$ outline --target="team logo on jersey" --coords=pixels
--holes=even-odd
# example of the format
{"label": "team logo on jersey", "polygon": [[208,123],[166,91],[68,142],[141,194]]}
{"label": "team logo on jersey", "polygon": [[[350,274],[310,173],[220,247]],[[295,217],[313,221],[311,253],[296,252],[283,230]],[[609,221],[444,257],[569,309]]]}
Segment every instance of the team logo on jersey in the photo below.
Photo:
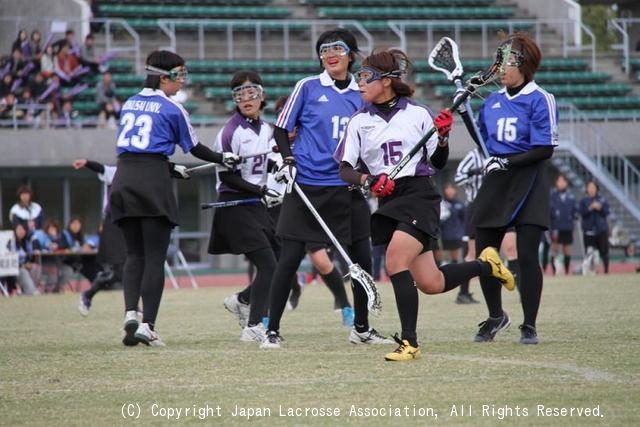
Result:
{"label": "team logo on jersey", "polygon": [[494,103],[491,107],[491,109],[496,109],[501,108],[501,106],[500,102],[498,102]]}
{"label": "team logo on jersey", "polygon": [[317,101],[320,102],[329,102],[329,100],[325,94],[324,94],[320,96]]}

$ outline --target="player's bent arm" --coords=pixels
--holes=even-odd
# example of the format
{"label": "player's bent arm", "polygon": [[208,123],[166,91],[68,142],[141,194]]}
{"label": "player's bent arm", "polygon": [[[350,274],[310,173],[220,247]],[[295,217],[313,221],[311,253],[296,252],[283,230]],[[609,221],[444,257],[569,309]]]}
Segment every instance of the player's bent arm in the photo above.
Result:
{"label": "player's bent arm", "polygon": [[290,142],[287,130],[274,125],[273,136],[278,147],[278,149],[282,156],[282,158],[293,157],[293,155],[290,146]]}
{"label": "player's bent arm", "polygon": [[98,162],[90,160],[86,160],[86,162],[84,166],[85,167],[90,170],[99,174],[103,174],[105,172],[105,168],[104,165]]}
{"label": "player's bent arm", "polygon": [[553,146],[538,146],[526,152],[518,154],[512,156],[508,156],[509,162],[509,167],[518,166],[526,166],[537,163],[544,160],[551,158],[553,154],[554,148]]}
{"label": "player's bent arm", "polygon": [[189,152],[194,156],[204,161],[216,163],[223,164],[223,157],[222,153],[215,152],[201,143],[197,143]]}
{"label": "player's bent arm", "polygon": [[229,187],[236,190],[250,193],[255,194],[262,196],[263,194],[263,188],[260,186],[251,183],[242,178],[238,172],[234,171],[220,171],[219,174],[220,181]]}
{"label": "player's bent arm", "polygon": [[431,155],[429,159],[432,166],[437,169],[442,169],[446,164],[448,160],[449,154],[449,149],[448,138],[440,139],[434,151]]}
{"label": "player's bent arm", "polygon": [[355,170],[351,164],[345,161],[340,162],[339,174],[340,178],[344,181],[351,184],[358,185],[362,185],[365,183],[367,175],[361,173]]}

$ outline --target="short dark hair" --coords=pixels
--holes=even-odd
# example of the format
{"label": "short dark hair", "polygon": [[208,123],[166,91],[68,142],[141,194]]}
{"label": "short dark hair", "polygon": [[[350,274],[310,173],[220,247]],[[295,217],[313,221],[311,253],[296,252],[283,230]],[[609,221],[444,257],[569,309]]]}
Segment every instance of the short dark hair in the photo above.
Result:
{"label": "short dark hair", "polygon": [[[410,66],[411,62],[407,55],[399,49],[390,48],[392,49],[378,50],[374,51],[371,55],[367,56],[362,62],[362,66],[367,66],[372,67],[381,72],[387,72],[402,71],[407,72],[407,68]],[[399,96],[411,97],[415,90],[399,77],[390,77],[391,81],[391,87],[394,93]]]}
{"label": "short dark hair", "polygon": [[[351,52],[349,54],[351,60],[349,64],[349,72],[355,60],[355,54],[359,52],[357,41],[352,32],[342,28],[335,28],[337,29],[328,30],[324,32],[319,36],[315,46],[316,54],[319,58],[319,51],[322,44],[338,41],[344,42],[349,48]],[[320,59],[320,64],[322,67],[322,62]]]}
{"label": "short dark hair", "polygon": [[[230,89],[240,86],[246,81],[263,86],[262,79],[258,72],[251,70],[241,70],[234,73],[230,82]],[[263,91],[263,96],[265,99],[262,100],[260,108],[262,110],[266,105],[265,96]]]}
{"label": "short dark hair", "polygon": [[[150,53],[147,57],[145,64],[167,71],[167,72],[176,67],[185,65],[185,61],[179,54],[165,50],[157,50]],[[162,76],[156,75],[147,75],[143,86],[155,89],[159,89],[160,81]]]}
{"label": "short dark hair", "polygon": [[21,194],[25,193],[29,193],[30,196],[33,196],[33,192],[30,186],[26,185],[22,185],[20,186],[19,186],[16,192],[16,196],[19,198]]}

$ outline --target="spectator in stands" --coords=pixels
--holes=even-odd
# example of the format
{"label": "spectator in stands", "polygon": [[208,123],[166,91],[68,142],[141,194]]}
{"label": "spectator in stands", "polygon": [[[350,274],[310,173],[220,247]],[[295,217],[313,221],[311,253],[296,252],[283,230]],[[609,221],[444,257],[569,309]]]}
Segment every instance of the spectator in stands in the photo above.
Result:
{"label": "spectator in stands", "polygon": [[39,203],[33,202],[33,191],[28,185],[21,185],[16,192],[18,200],[11,208],[9,214],[9,218],[11,223],[14,228],[16,224],[21,223],[27,231],[29,238],[37,230],[42,228],[43,224],[43,210]]}
{"label": "spectator in stands", "polygon": [[573,242],[574,220],[578,218],[578,204],[575,197],[568,189],[568,183],[567,179],[563,174],[559,174],[556,179],[554,188],[551,193],[551,252],[551,265],[553,273],[556,274],[558,269],[555,262],[559,262],[560,253],[558,252],[562,249],[563,262],[565,274],[570,274],[571,251]]}
{"label": "spectator in stands", "polygon": [[85,36],[84,44],[81,49],[80,58],[79,56],[80,62],[83,66],[88,66],[91,73],[96,74],[99,72],[101,67],[100,60],[96,52],[95,45],[95,40],[94,35],[90,33]]}
{"label": "spectator in stands", "polygon": [[39,294],[34,277],[37,272],[37,264],[35,263],[32,244],[30,240],[27,236],[27,231],[22,223],[16,223],[14,227],[16,249],[19,257],[19,274],[17,277],[17,284],[21,289],[23,295],[35,295]]}
{"label": "spectator in stands", "polygon": [[74,55],[78,59],[81,55],[81,49],[79,44],[75,38],[75,32],[72,28],[65,31],[65,37],[56,41],[53,45],[54,47],[54,53],[57,54],[62,48],[64,44],[68,45],[70,53]]}
{"label": "spectator in stands", "polygon": [[17,49],[21,51],[22,53],[23,47],[29,43],[29,35],[26,29],[20,29],[18,33],[16,38],[12,44],[11,50],[12,52],[16,50]]}
{"label": "spectator in stands", "polygon": [[76,126],[76,120],[79,114],[77,110],[74,110],[72,101],[70,99],[66,99],[62,101],[60,110],[57,114],[57,117],[55,122],[55,126],[61,128],[68,128]]}
{"label": "spectator in stands", "polygon": [[29,61],[33,63],[33,73],[39,73],[41,66],[41,58],[44,51],[42,44],[41,32],[37,30],[33,30],[30,36],[29,42],[23,50],[24,58]]}
{"label": "spectator in stands", "polygon": [[[93,254],[97,248],[85,236],[83,221],[78,217],[72,217],[67,226],[63,231],[63,236],[65,240],[65,244],[73,254]],[[72,255],[64,258],[64,263],[72,268],[73,272],[79,272],[91,282],[95,279],[97,272],[96,260],[94,256]]]}
{"label": "spectator in stands", "polygon": [[102,79],[96,84],[96,95],[95,99],[97,104],[101,105],[101,110],[99,114],[99,126],[104,127],[115,128],[117,125],[117,119],[119,119],[120,103],[116,96],[116,86],[112,79],[112,75],[109,71],[102,73]]}
{"label": "spectator in stands", "polygon": [[22,295],[35,295],[39,294],[34,279],[31,274],[31,270],[36,270],[33,261],[33,255],[31,242],[26,236],[26,230],[22,224],[16,224],[14,228],[15,249],[18,254],[19,268],[17,276],[8,276],[0,277],[1,280],[7,284],[7,290],[11,293],[19,287]]}
{"label": "spectator in stands", "polygon": [[[480,108],[478,125],[490,157],[484,166],[485,176],[474,203],[472,221],[476,228],[476,250],[481,251],[487,247],[499,247],[509,227],[515,227],[518,262],[520,269],[520,293],[524,319],[520,327],[520,344],[538,344],[536,324],[543,285],[543,277],[538,258],[538,248],[542,234],[549,226],[550,219],[549,194],[550,185],[546,177],[546,167],[557,143],[557,117],[558,111],[554,96],[543,89],[535,82],[534,77],[542,58],[540,49],[532,38],[522,33],[515,33],[502,42],[499,48],[501,52],[510,50],[500,74],[502,88],[490,94]],[[510,326],[510,318],[503,309],[501,288],[496,281],[482,276],[480,282],[489,313],[489,318],[480,323],[474,342],[490,342],[499,332]]]}
{"label": "spectator in stands", "polygon": [[59,255],[69,249],[64,238],[58,221],[53,219],[47,219],[42,229],[38,230],[33,234],[32,241],[34,251],[41,256],[42,273],[45,277],[45,293],[57,293],[61,291],[64,286],[69,280],[73,273],[70,267],[62,262],[63,257]]}
{"label": "spectator in stands", "polygon": [[55,69],[55,59],[54,48],[52,45],[48,45],[44,50],[44,51],[40,58],[40,71],[43,77],[47,78],[51,77],[54,73]]}
{"label": "spectator in stands", "polygon": [[69,43],[63,43],[55,57],[54,66],[54,71],[61,79],[61,84],[71,86],[78,82],[78,77],[87,72],[89,68],[82,67],[79,57],[74,54]]}
{"label": "spectator in stands", "polygon": [[579,211],[581,216],[584,245],[587,255],[597,251],[603,264],[605,274],[608,274],[609,268],[609,232],[608,217],[610,213],[609,204],[605,197],[599,194],[599,186],[595,181],[591,180],[585,184],[585,196],[579,201]]}
{"label": "spectator in stands", "polygon": [[0,119],[9,120],[13,119],[13,108],[16,101],[14,93],[10,93],[0,98]]}
{"label": "spectator in stands", "polygon": [[12,88],[14,80],[12,74],[8,73],[3,76],[1,81],[0,82],[0,98],[6,97],[7,95],[12,94],[13,94]]}

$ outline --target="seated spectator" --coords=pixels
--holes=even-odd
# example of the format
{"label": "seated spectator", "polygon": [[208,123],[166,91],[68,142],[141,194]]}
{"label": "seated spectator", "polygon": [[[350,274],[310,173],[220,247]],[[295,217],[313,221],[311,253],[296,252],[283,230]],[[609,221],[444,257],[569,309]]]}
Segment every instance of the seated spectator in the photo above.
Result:
{"label": "seated spectator", "polygon": [[8,277],[4,278],[10,290],[19,287],[22,295],[35,295],[39,294],[33,274],[37,274],[37,265],[34,261],[34,257],[31,243],[27,236],[26,230],[22,224],[16,224],[14,228],[15,242],[15,248],[18,254],[19,266],[19,271],[18,276]]}
{"label": "seated spectator", "polygon": [[23,47],[29,43],[29,37],[28,33],[26,29],[20,29],[16,38],[12,44],[11,48],[12,52],[18,48],[21,52],[23,48]]}
{"label": "seated spectator", "polygon": [[43,77],[47,78],[51,77],[54,73],[55,66],[54,68],[55,59],[54,48],[52,45],[48,45],[45,49],[40,58],[40,72],[42,73]]}
{"label": "seated spectator", "polygon": [[27,45],[23,49],[23,53],[25,60],[29,61],[33,64],[33,68],[32,72],[36,73],[40,72],[41,64],[41,58],[43,53],[42,38],[40,31],[34,29],[31,33],[29,41]]}
{"label": "seated spectator", "polygon": [[[78,217],[72,217],[63,233],[65,244],[69,249],[70,252],[75,254],[86,253],[93,254],[96,250],[96,246],[92,246],[87,239],[83,227],[83,221]],[[72,268],[74,272],[79,272],[91,282],[96,278],[97,268],[95,257],[91,256],[74,255],[70,255],[64,259],[64,263]]]}
{"label": "seated spectator", "polygon": [[60,77],[62,86],[71,86],[77,84],[81,76],[89,72],[89,68],[81,65],[80,57],[75,54],[69,43],[63,43],[55,57],[54,66],[54,72]]}
{"label": "seated spectator", "polygon": [[16,101],[15,98],[15,94],[10,93],[5,96],[0,98],[0,119],[5,120],[13,120],[13,108]]}
{"label": "seated spectator", "polygon": [[102,106],[99,116],[99,126],[104,127],[113,128],[117,127],[117,122],[119,118],[119,114],[121,105],[116,96],[116,86],[112,79],[112,76],[110,72],[104,72],[102,78],[96,85],[96,103]]}
{"label": "seated spectator", "polygon": [[12,88],[14,80],[13,75],[9,73],[8,73],[3,76],[1,81],[0,82],[0,98],[3,98],[10,94],[13,94]]}
{"label": "seated spectator", "polygon": [[68,128],[76,126],[76,119],[78,118],[79,114],[77,110],[74,110],[72,101],[69,99],[63,101],[59,111],[57,112],[57,116],[55,122],[55,127],[62,128]]}
{"label": "seated spectator", "polygon": [[44,228],[33,233],[32,242],[34,253],[39,254],[41,261],[42,271],[45,281],[45,293],[59,293],[70,280],[73,274],[73,269],[69,266],[63,263],[63,257],[58,255],[65,254],[69,249],[63,236],[58,221],[51,219],[45,221]]}
{"label": "seated spectator", "polygon": [[18,200],[11,208],[9,214],[9,218],[12,225],[14,228],[20,222],[25,228],[29,237],[37,230],[41,229],[43,224],[43,210],[41,206],[32,200],[33,196],[33,191],[28,185],[21,185],[16,192]]}

